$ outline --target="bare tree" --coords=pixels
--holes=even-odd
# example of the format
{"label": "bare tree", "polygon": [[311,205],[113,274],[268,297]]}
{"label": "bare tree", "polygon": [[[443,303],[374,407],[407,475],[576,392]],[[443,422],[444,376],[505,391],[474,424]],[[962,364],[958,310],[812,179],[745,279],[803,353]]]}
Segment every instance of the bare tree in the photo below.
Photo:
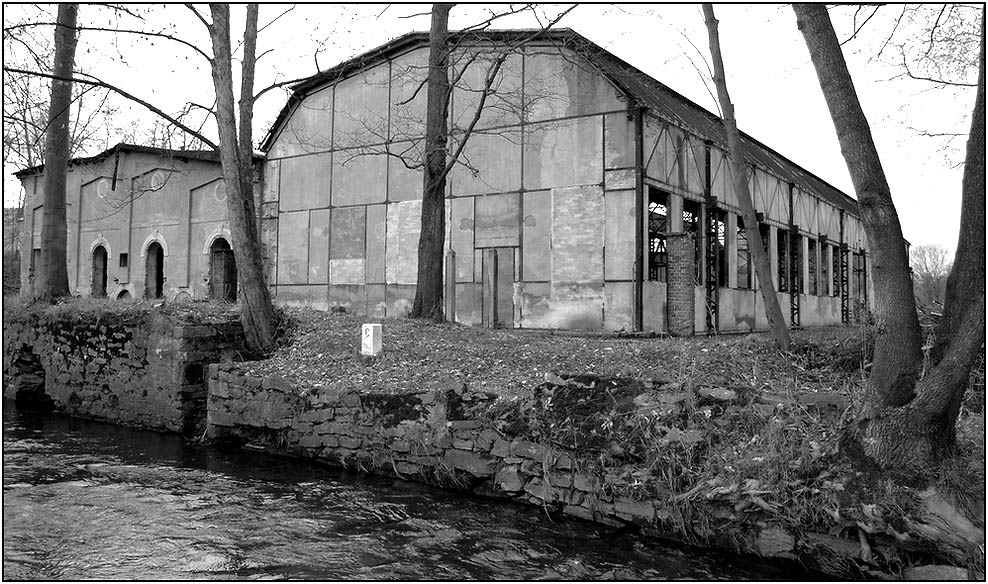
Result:
{"label": "bare tree", "polygon": [[947,278],[951,269],[952,265],[946,249],[936,244],[914,246],[910,248],[910,263],[913,275],[913,282],[917,305],[920,311],[928,314],[942,312]]}
{"label": "bare tree", "polygon": [[858,197],[864,227],[874,259],[873,278],[876,297],[876,345],[865,406],[849,434],[850,443],[883,468],[914,469],[927,467],[953,448],[955,437],[955,422],[972,367],[984,344],[985,294],[985,143],[984,14],[982,18],[978,84],[967,148],[962,189],[961,235],[947,287],[944,317],[936,331],[936,338],[930,357],[932,367],[920,379],[920,333],[901,231],[882,166],[825,6],[810,4],[795,4],[797,24],[804,37],[819,78]]}
{"label": "bare tree", "polygon": [[744,221],[747,241],[756,243],[749,246],[751,252],[759,289],[765,305],[766,318],[779,350],[788,351],[791,343],[789,332],[785,324],[772,279],[768,253],[762,242],[749,186],[749,177],[746,167],[733,107],[727,87],[718,31],[718,22],[715,17],[712,4],[704,3],[702,7],[708,32],[710,49],[714,67],[714,79],[722,112],[722,116],[726,132],[734,182],[734,188]]}
{"label": "bare tree", "polygon": [[47,170],[44,191],[44,207],[41,244],[40,296],[51,299],[69,295],[67,266],[66,195],[66,176],[69,157],[70,133],[69,127],[72,86],[71,78],[74,62],[77,40],[75,28],[78,10],[78,4],[60,4],[58,10],[58,22],[55,28],[55,44],[53,76],[63,78],[52,81],[51,100],[46,134],[45,165]]}
{"label": "bare tree", "polygon": [[239,128],[234,104],[229,4],[211,4],[212,23],[202,18],[211,38],[213,55],[210,61],[216,96],[216,114],[223,171],[228,190],[227,205],[233,246],[238,269],[242,324],[249,344],[254,350],[265,353],[273,349],[275,334],[274,310],[266,280],[257,224],[253,192],[253,165],[252,124],[254,100],[253,87],[258,14],[258,4],[247,5],[247,18],[243,41],[244,50],[239,103]]}

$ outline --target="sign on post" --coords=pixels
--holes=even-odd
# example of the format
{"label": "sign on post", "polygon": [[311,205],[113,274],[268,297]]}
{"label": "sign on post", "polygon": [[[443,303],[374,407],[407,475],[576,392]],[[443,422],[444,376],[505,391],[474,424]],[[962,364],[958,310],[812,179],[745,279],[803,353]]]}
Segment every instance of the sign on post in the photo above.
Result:
{"label": "sign on post", "polygon": [[375,357],[381,354],[382,350],[382,324],[362,324],[362,340],[361,355]]}

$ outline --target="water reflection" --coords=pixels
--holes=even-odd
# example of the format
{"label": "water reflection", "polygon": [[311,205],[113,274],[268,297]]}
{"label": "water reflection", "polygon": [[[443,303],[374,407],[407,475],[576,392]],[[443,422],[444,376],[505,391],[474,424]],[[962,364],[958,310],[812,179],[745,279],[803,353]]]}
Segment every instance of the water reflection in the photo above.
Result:
{"label": "water reflection", "polygon": [[790,566],[771,563],[756,564],[731,556],[710,555],[664,546],[577,519],[553,522],[531,507],[480,500],[403,481],[358,476],[302,462],[254,454],[187,446],[177,437],[58,417],[41,418],[17,412],[4,402],[3,545],[3,579],[514,579],[640,580],[663,579],[787,579],[807,577]]}

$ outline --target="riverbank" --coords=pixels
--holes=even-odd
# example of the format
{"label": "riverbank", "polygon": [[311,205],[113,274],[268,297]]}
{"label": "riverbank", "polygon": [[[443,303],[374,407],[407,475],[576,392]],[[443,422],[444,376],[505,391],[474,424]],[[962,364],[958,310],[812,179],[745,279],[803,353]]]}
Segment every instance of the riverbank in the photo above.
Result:
{"label": "riverbank", "polygon": [[[532,503],[543,513],[565,513],[704,547],[799,560],[810,568],[839,577],[893,577],[925,574],[909,570],[919,565],[946,565],[925,578],[984,574],[984,366],[973,378],[958,424],[959,454],[924,476],[903,481],[856,470],[837,453],[840,428],[855,415],[870,356],[866,329],[797,331],[795,353],[781,356],[764,335],[676,339],[603,338],[537,331],[494,330],[385,319],[383,355],[372,359],[359,356],[360,319],[351,315],[289,309],[293,323],[276,353],[266,360],[209,365],[206,431],[216,438],[234,440],[246,447],[311,458],[331,464]],[[952,522],[956,537],[947,541],[933,536]],[[104,325],[114,318],[101,313]]]}
{"label": "riverbank", "polygon": [[[926,476],[901,484],[858,471],[838,455],[839,429],[855,415],[870,356],[866,329],[839,329],[796,332],[796,354],[780,356],[765,335],[683,339],[594,338],[535,331],[489,330],[397,320],[384,322],[384,353],[374,360],[359,357],[359,319],[343,314],[296,312],[297,326],[292,341],[267,360],[217,368],[215,379],[229,397],[209,402],[221,412],[219,427],[240,428],[239,436],[249,444],[369,470],[529,501],[542,507],[607,522],[626,523],[654,534],[698,545],[800,560],[811,568],[842,577],[898,576],[915,565],[952,564],[983,571],[983,555],[963,538],[977,538],[984,528],[984,370],[973,384],[959,422],[960,454]],[[943,495],[966,516],[982,519],[948,545],[915,535],[930,518],[931,493]],[[237,404],[233,410],[221,410],[223,401]],[[943,569],[938,578],[962,573]]]}

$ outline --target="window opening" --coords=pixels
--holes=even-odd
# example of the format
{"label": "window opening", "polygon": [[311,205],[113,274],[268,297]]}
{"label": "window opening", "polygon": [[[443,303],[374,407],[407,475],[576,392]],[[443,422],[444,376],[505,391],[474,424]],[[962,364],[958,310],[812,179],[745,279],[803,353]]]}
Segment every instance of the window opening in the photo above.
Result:
{"label": "window opening", "polygon": [[831,295],[838,298],[841,294],[841,284],[840,280],[841,276],[841,251],[838,245],[834,245],[832,248],[832,261],[831,265],[832,273],[832,282]]}
{"label": "window opening", "polygon": [[817,240],[808,237],[807,242],[807,260],[808,272],[807,293],[811,295],[818,295],[818,277],[817,268],[818,264],[817,257]]}
{"label": "window opening", "polygon": [[796,233],[790,237],[791,247],[791,258],[790,275],[792,279],[791,291],[796,294],[802,294],[806,292],[802,268],[803,264],[802,237],[800,234]]}
{"label": "window opening", "polygon": [[782,229],[778,229],[776,238],[778,257],[778,288],[779,292],[789,292],[790,275],[789,272],[790,263],[789,258],[790,249],[789,242],[789,233]]}
{"label": "window opening", "polygon": [[686,233],[692,234],[694,241],[694,259],[695,265],[694,278],[697,285],[702,284],[702,271],[701,271],[703,252],[701,237],[701,203],[684,199],[683,206],[683,228]]}
{"label": "window opening", "polygon": [[716,250],[716,275],[717,285],[721,287],[728,287],[728,273],[727,250],[726,233],[727,225],[726,221],[727,215],[726,211],[718,209],[709,211],[714,216],[712,217]]}
{"label": "window opening", "polygon": [[737,288],[748,289],[752,288],[751,277],[751,257],[743,217],[738,216],[737,221],[736,251],[737,261]]}
{"label": "window opening", "polygon": [[667,266],[666,235],[668,231],[668,194],[650,186],[648,190],[649,195],[648,212],[648,239],[649,243],[648,272],[648,281],[667,282]]}
{"label": "window opening", "polygon": [[119,254],[119,267],[124,268],[128,267],[129,257],[128,253],[124,252]]}

